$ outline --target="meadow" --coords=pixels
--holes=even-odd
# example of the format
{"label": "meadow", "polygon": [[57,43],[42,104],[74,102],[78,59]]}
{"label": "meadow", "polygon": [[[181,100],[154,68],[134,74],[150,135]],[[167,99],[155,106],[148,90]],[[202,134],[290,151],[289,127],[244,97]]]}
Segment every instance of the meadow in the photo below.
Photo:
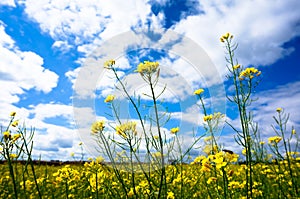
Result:
{"label": "meadow", "polygon": [[[203,119],[205,134],[201,135],[194,135],[193,141],[188,148],[181,148],[180,127],[175,126],[167,132],[161,130],[166,120],[162,118],[157,107],[161,93],[155,93],[154,89],[159,79],[159,62],[144,61],[138,65],[136,70],[149,86],[151,93],[147,94],[152,100],[152,106],[155,111],[154,116],[148,117],[148,126],[140,110],[140,106],[136,99],[127,92],[126,87],[118,75],[114,60],[110,60],[105,63],[105,68],[113,72],[124,94],[138,115],[138,121],[124,121],[118,117],[117,106],[114,95],[108,95],[104,103],[110,106],[117,124],[110,126],[114,132],[113,136],[106,132],[109,126],[103,120],[94,122],[91,128],[91,135],[97,139],[99,150],[103,151],[104,156],[75,163],[50,165],[50,163],[32,160],[34,129],[28,129],[15,119],[17,112],[10,112],[10,121],[1,133],[0,152],[2,163],[0,167],[0,198],[98,198],[165,198],[169,199],[180,198],[265,198],[300,198],[300,166],[299,137],[295,128],[288,126],[289,116],[282,107],[274,107],[274,115],[273,134],[265,142],[261,138],[258,124],[253,121],[251,110],[252,94],[259,83],[261,72],[253,67],[244,67],[235,61],[234,53],[237,49],[237,45],[233,41],[233,35],[226,33],[220,39],[226,50],[226,57],[228,72],[228,78],[234,89],[227,97],[230,102],[236,105],[239,115],[240,127],[232,126],[223,113],[212,113],[205,105],[204,89],[200,88],[194,91],[204,115]],[[235,153],[222,147],[218,142],[215,136],[222,123],[230,126],[235,133],[236,142],[240,145],[243,150]],[[189,152],[202,140],[204,144],[201,155],[192,159]],[[141,157],[141,146],[147,148]],[[167,139],[167,133],[173,136]]]}

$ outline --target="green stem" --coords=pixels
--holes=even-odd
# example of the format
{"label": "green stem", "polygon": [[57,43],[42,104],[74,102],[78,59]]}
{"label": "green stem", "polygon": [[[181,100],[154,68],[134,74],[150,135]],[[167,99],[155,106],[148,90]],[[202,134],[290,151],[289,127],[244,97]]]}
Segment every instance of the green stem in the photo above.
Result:
{"label": "green stem", "polygon": [[[153,102],[155,113],[156,122],[159,138],[160,147],[161,157],[162,171],[160,181],[159,189],[158,198],[161,198],[163,186],[167,186],[165,181],[166,181],[165,161],[164,158],[163,140],[160,127],[159,118],[158,114],[157,103],[154,91],[154,88],[151,80],[151,76],[149,76],[149,83],[150,85]],[[165,187],[165,192],[167,189],[167,187]]]}

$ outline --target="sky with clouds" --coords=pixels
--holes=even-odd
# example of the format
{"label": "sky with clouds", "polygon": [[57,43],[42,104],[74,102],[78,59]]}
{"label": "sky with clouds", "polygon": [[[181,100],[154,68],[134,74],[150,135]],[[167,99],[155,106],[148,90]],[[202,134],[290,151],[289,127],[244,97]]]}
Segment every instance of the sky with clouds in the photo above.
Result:
{"label": "sky with clouds", "polygon": [[[129,0],[100,1],[96,0],[23,0],[19,1],[9,0],[1,0],[0,6],[0,124],[4,128],[9,120],[9,112],[17,111],[17,118],[36,129],[34,141],[34,157],[49,160],[54,159],[71,160],[70,153],[74,152],[76,157],[80,157],[81,149],[77,143],[83,142],[85,157],[95,156],[92,139],[89,132],[90,126],[95,119],[103,119],[112,124],[114,120],[106,115],[111,111],[103,101],[108,94],[116,94],[120,107],[122,119],[137,119],[125,97],[114,86],[121,86],[112,78],[113,74],[102,67],[105,60],[115,59],[119,75],[126,84],[130,94],[141,95],[142,100],[148,101],[143,93],[149,93],[147,86],[134,70],[141,61],[147,60],[160,62],[161,70],[161,79],[154,92],[158,93],[167,85],[165,92],[161,97],[166,105],[159,107],[162,112],[168,110],[171,114],[171,121],[164,127],[165,131],[176,125],[181,127],[180,135],[185,136],[184,143],[189,143],[192,130],[203,129],[202,112],[196,104],[197,100],[193,94],[194,90],[201,87],[205,89],[206,104],[214,111],[219,111],[227,114],[228,119],[237,125],[236,108],[225,99],[230,89],[225,77],[227,72],[223,45],[219,41],[220,36],[226,32],[231,32],[239,46],[235,56],[242,65],[256,67],[262,71],[262,81],[253,94],[260,99],[252,104],[254,119],[261,126],[263,138],[274,135],[270,126],[273,122],[272,118],[277,107],[283,107],[286,113],[290,113],[290,127],[294,126],[300,132],[300,71],[299,67],[300,47],[300,0],[247,0],[243,1],[231,0],[187,0],[183,1]],[[220,133],[222,144],[229,149],[236,150],[232,135],[226,126],[224,132]],[[153,110],[147,107],[140,111],[145,114],[153,114]]]}

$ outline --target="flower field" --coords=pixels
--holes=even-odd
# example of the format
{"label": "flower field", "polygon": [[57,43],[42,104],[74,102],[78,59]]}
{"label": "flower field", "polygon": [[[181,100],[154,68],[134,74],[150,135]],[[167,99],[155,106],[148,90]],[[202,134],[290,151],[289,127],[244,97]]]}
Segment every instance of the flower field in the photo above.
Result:
{"label": "flower field", "polygon": [[[244,67],[235,61],[234,53],[238,46],[233,41],[233,35],[226,33],[220,39],[226,50],[226,57],[228,72],[228,81],[233,85],[227,96],[230,103],[236,105],[239,116],[240,127],[235,126],[228,121],[223,113],[210,111],[206,106],[205,99],[205,89],[199,88],[193,93],[198,100],[198,104],[203,112],[204,134],[200,135],[195,134],[189,147],[183,148],[181,144],[180,127],[175,126],[167,132],[162,130],[166,121],[167,114],[161,115],[158,109],[158,104],[163,104],[158,97],[163,93],[155,93],[155,87],[159,81],[160,70],[158,62],[145,61],[139,64],[134,72],[139,74],[149,87],[151,93],[144,94],[151,99],[154,112],[152,116],[145,117],[140,110],[140,100],[130,95],[118,74],[115,60],[110,60],[105,63],[105,68],[113,73],[119,85],[118,89],[122,91],[136,112],[138,119],[134,121],[122,120],[118,114],[118,106],[115,95],[108,95],[104,102],[112,109],[115,124],[108,124],[105,120],[95,121],[91,127],[90,136],[96,138],[101,156],[95,159],[90,158],[86,161],[79,161],[68,164],[48,165],[41,162],[32,160],[34,130],[21,126],[16,118],[16,111],[10,114],[10,121],[6,128],[1,132],[0,153],[2,161],[0,172],[0,198],[49,198],[53,199],[62,198],[162,198],[170,199],[179,198],[227,198],[232,199],[239,198],[300,198],[300,164],[299,137],[295,128],[288,125],[289,115],[285,113],[283,108],[274,108],[274,124],[270,124],[275,132],[265,142],[261,137],[258,124],[253,121],[251,110],[252,94],[259,83],[261,72],[253,67]],[[216,133],[220,130],[222,122],[231,127],[234,133],[234,138],[242,150],[233,152],[222,147],[216,138]],[[201,149],[201,155],[192,158],[191,153],[200,142],[204,143]]]}
{"label": "flower field", "polygon": [[[152,193],[150,187],[154,188],[159,181],[159,173],[155,172],[151,173],[151,180],[150,185],[142,174],[135,174],[135,181],[136,196],[131,183],[132,178],[131,173],[119,171],[125,185],[127,192],[124,191],[121,184],[110,167],[96,161],[92,161],[81,165],[65,165],[57,166],[35,165],[36,179],[42,198],[156,198],[158,193],[156,188]],[[228,198],[246,198],[246,188],[245,173],[246,165],[234,165],[229,163],[237,160],[229,153],[219,153],[214,156],[204,157],[204,156],[196,158],[192,164],[176,165],[170,165],[166,166],[166,171],[167,191],[166,198],[224,198],[225,191]],[[289,168],[287,161],[281,161],[277,164],[268,164],[258,163],[254,165],[253,198],[294,198],[290,196],[295,194]],[[31,171],[24,165],[17,163],[13,163],[15,169],[17,186],[18,198],[39,198],[39,194]],[[7,165],[1,165],[1,177],[0,181],[1,191],[0,198],[15,198],[13,189],[13,185]],[[293,160],[291,167],[296,185],[300,184],[300,163]]]}

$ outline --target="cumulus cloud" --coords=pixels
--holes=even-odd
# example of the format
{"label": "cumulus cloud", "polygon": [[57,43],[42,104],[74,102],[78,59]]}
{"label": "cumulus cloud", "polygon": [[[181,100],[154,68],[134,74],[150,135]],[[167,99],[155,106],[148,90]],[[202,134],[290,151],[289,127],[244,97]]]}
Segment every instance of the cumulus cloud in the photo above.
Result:
{"label": "cumulus cloud", "polygon": [[290,131],[293,125],[295,129],[300,129],[300,120],[299,122],[300,115],[299,111],[295,111],[295,107],[300,107],[300,100],[299,102],[300,94],[300,81],[289,83],[284,85],[280,85],[275,88],[257,93],[258,100],[253,103],[254,113],[254,119],[259,122],[261,129],[265,129],[261,133],[268,136],[275,135],[270,125],[275,123],[273,116],[277,116],[276,108],[281,107],[286,114],[290,114],[290,118],[288,124],[288,128]]}
{"label": "cumulus cloud", "polygon": [[66,42],[71,45],[78,47],[78,51],[89,54],[101,41],[109,39],[125,31],[129,31],[131,27],[135,27],[147,23],[152,22],[152,25],[155,24],[159,25],[161,20],[162,15],[158,16],[151,16],[150,4],[149,6],[146,1],[126,1],[119,0],[108,3],[104,1],[91,0],[85,1],[56,0],[52,1],[44,0],[37,2],[33,0],[26,0],[21,2],[25,7],[25,11],[30,18],[39,23],[40,27],[43,32],[49,33],[52,38],[59,43]]}
{"label": "cumulus cloud", "polygon": [[299,24],[300,16],[298,10],[300,7],[300,2],[296,0],[288,1],[262,1],[258,0],[252,1],[226,1],[225,3],[216,0],[212,1],[200,1],[204,13],[196,16],[190,16],[182,20],[173,26],[174,30],[180,33],[184,33],[200,45],[208,54],[215,64],[220,74],[224,74],[226,71],[224,55],[224,50],[218,40],[219,37],[226,32],[231,32],[235,37],[235,41],[239,43],[239,47],[236,53],[238,60],[245,65],[269,65],[281,58],[292,52],[293,49],[284,49],[283,44],[295,37],[300,35],[300,28]]}
{"label": "cumulus cloud", "polygon": [[13,0],[2,0],[0,3],[0,7],[2,5],[7,6],[16,7],[15,1]]}
{"label": "cumulus cloud", "polygon": [[19,109],[12,104],[20,102],[20,95],[25,94],[27,90],[33,89],[37,91],[41,91],[48,94],[51,90],[57,86],[58,79],[58,75],[50,70],[43,67],[43,58],[36,54],[30,51],[20,51],[13,40],[5,31],[5,25],[1,21],[0,26],[0,62],[1,66],[0,71],[1,76],[0,81],[1,85],[0,91],[3,96],[0,100],[1,112],[1,118],[6,116],[9,112],[15,109]]}

